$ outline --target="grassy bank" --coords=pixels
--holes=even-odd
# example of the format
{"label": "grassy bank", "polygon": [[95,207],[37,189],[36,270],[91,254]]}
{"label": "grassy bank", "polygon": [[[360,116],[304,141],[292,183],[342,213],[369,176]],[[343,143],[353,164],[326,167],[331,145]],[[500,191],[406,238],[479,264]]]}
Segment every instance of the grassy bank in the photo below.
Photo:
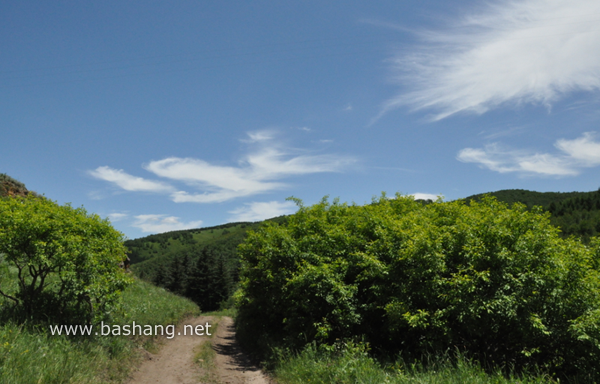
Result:
{"label": "grassy bank", "polygon": [[341,351],[321,351],[314,347],[310,346],[301,353],[290,356],[280,357],[274,372],[275,378],[279,384],[328,384],[332,383],[341,384],[505,384],[513,383],[528,384],[554,383],[549,377],[542,375],[506,375],[498,371],[490,373],[483,370],[478,364],[474,363],[463,357],[450,359],[446,358],[433,358],[425,364],[418,363],[407,364],[400,360],[393,364],[382,364],[374,359],[359,345],[354,345]]}
{"label": "grassy bank", "polygon": [[[137,359],[140,345],[151,349],[153,341],[147,337],[103,336],[81,337],[51,336],[48,329],[9,324],[0,325],[0,376],[3,384],[44,383],[117,383],[122,382]],[[200,313],[198,307],[189,300],[176,296],[162,289],[136,279],[134,284],[125,290],[123,295],[124,303],[123,311],[115,316],[115,324],[129,324],[133,322],[144,325],[166,325],[176,323],[187,316]]]}

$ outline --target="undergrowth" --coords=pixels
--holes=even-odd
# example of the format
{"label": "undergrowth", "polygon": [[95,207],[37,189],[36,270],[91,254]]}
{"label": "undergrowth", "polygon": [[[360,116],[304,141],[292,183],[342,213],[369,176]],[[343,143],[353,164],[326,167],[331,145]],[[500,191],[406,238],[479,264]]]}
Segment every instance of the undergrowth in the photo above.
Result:
{"label": "undergrowth", "polygon": [[201,367],[202,371],[201,381],[205,383],[218,384],[219,382],[217,376],[215,363],[216,353],[213,347],[212,340],[217,331],[221,317],[216,311],[205,314],[209,316],[214,316],[214,319],[212,323],[212,332],[206,339],[197,349],[194,361]]}
{"label": "undergrowth", "polygon": [[383,364],[370,356],[365,345],[360,343],[347,343],[341,347],[321,348],[317,347],[313,344],[308,345],[302,352],[294,354],[278,352],[278,359],[274,373],[276,379],[279,384],[391,384],[505,384],[513,383],[528,384],[537,384],[554,382],[549,377],[539,374],[522,375],[506,374],[498,370],[487,372],[479,365],[460,355],[452,357],[445,355],[426,359],[422,362],[409,364],[400,359],[393,363]]}
{"label": "undergrowth", "polygon": [[[148,337],[102,336],[79,337],[51,335],[46,327],[34,327],[29,324],[16,324],[6,321],[0,325],[0,380],[3,384],[46,383],[52,384],[75,383],[119,383],[125,380],[131,367],[136,363],[139,353],[140,347],[153,348],[155,338]],[[163,325],[174,324],[191,315],[199,314],[199,308],[189,300],[179,297],[145,282],[137,280],[123,292],[123,310],[114,317],[114,324],[129,324],[133,322],[144,325]],[[7,304],[0,301],[1,306]]]}

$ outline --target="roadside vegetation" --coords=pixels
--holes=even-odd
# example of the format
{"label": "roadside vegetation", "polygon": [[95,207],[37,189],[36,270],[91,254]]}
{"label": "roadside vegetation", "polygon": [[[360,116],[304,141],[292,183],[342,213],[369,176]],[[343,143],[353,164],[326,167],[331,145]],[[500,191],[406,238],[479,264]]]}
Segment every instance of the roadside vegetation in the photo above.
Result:
{"label": "roadside vegetation", "polygon": [[[214,316],[236,316],[238,336],[245,348],[266,365],[280,384],[313,383],[600,383],[600,201],[600,192],[542,193],[510,189],[453,202],[416,201],[407,196],[383,196],[362,207],[328,200],[306,207],[297,198],[298,213],[258,223],[233,223],[215,227],[173,232],[127,241],[107,221],[69,205],[62,206],[27,190],[21,182],[0,173],[0,375],[2,383],[121,383],[140,357],[141,348],[155,352],[159,339],[146,336],[51,336],[49,324],[119,324],[170,325],[199,312],[220,309]],[[197,359],[211,381],[213,351],[208,343],[197,351]],[[128,251],[136,277],[122,268]]]}
{"label": "roadside vegetation", "polygon": [[201,378],[203,383],[210,384],[218,384],[220,383],[217,376],[217,369],[215,361],[216,359],[216,353],[213,346],[213,336],[217,333],[221,316],[221,312],[210,312],[203,315],[208,316],[213,316],[212,327],[212,332],[208,337],[208,339],[203,342],[195,352],[195,356],[194,361],[199,365],[202,370],[202,374]]}
{"label": "roadside vegetation", "polygon": [[[444,370],[468,367],[475,376],[483,367],[492,383],[494,375],[541,375],[563,380],[590,383],[600,380],[600,241],[592,239],[588,247],[576,238],[563,239],[541,208],[528,209],[522,204],[506,205],[489,196],[467,205],[463,202],[421,204],[408,197],[382,197],[365,206],[350,205],[327,201],[308,207],[303,206],[282,226],[270,224],[250,234],[239,249],[242,263],[238,313],[238,335],[245,345],[268,359],[274,350],[291,357],[275,363],[281,368],[296,361],[314,366],[306,371],[316,371],[323,360],[330,360],[329,372],[351,369],[353,362],[362,361],[365,369],[386,368],[389,364],[379,362],[393,361],[414,377],[420,371],[409,368],[415,366],[436,372],[440,364],[429,365],[427,361],[447,361],[442,366]],[[347,359],[345,349],[329,356],[320,354],[336,348],[339,343],[355,343],[359,351],[372,350],[364,359]],[[347,379],[351,382],[370,382],[356,379]]]}
{"label": "roadside vegetation", "polygon": [[[146,325],[167,325],[177,323],[185,317],[200,313],[197,304],[133,277],[122,268],[126,250],[123,244],[123,235],[113,229],[109,222],[87,212],[82,208],[73,208],[68,205],[61,206],[43,197],[28,193],[22,185],[21,193],[7,193],[0,197],[0,376],[2,384],[45,383],[121,383],[139,356],[140,347],[152,348],[156,340],[149,336],[128,337],[113,335],[51,335],[50,326],[69,325],[83,325],[97,327],[101,324],[120,325],[135,323]],[[16,189],[4,188],[9,192]]]}
{"label": "roadside vegetation", "polygon": [[[20,324],[9,322],[0,325],[0,376],[3,384],[46,383],[121,383],[139,360],[142,347],[155,353],[161,338],[138,336],[134,337],[116,336],[75,337],[51,335],[47,327],[37,327],[30,323]],[[122,308],[110,324],[130,324],[134,321],[138,324],[163,325],[176,324],[187,316],[198,315],[199,309],[193,302],[170,293],[151,284],[136,279],[129,287],[124,290]]]}
{"label": "roadside vegetation", "polygon": [[408,364],[400,358],[393,362],[383,363],[369,354],[364,344],[339,344],[334,348],[320,348],[312,344],[303,349],[300,353],[289,356],[280,356],[273,373],[279,384],[303,384],[307,383],[320,384],[343,383],[380,384],[538,384],[554,382],[551,377],[541,374],[521,374],[509,373],[497,368],[489,370],[484,370],[481,365],[460,355],[451,357],[447,355],[428,356],[419,361]]}

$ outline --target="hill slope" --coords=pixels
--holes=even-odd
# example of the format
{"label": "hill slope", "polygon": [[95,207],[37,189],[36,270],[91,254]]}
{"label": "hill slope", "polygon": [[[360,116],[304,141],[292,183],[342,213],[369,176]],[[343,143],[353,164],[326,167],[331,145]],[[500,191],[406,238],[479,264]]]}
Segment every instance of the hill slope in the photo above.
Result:
{"label": "hill slope", "polygon": [[[551,213],[551,223],[560,228],[564,237],[573,235],[582,238],[583,242],[588,242],[591,237],[600,234],[600,190],[589,192],[539,192],[516,189],[510,190],[503,190],[487,193],[488,195],[495,196],[498,200],[511,204],[518,202],[525,204],[529,208],[536,206],[540,206]],[[469,201],[473,200],[477,201],[487,194],[478,194],[463,199]]]}
{"label": "hill slope", "polygon": [[24,184],[13,178],[5,174],[0,173],[0,197],[11,196],[25,196],[31,192],[27,190]]}

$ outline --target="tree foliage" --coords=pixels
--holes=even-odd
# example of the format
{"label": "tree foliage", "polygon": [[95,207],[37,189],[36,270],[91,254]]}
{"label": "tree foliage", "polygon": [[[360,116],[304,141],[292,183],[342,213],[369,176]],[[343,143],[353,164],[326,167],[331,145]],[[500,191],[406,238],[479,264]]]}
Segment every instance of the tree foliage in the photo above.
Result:
{"label": "tree foliage", "polygon": [[5,265],[5,275],[13,269],[17,275],[18,287],[14,292],[7,291],[8,279],[0,280],[0,295],[13,303],[13,310],[28,318],[51,319],[74,323],[83,321],[90,322],[104,318],[111,313],[122,289],[131,281],[119,265],[124,260],[126,250],[123,244],[123,235],[112,227],[108,220],[103,220],[97,215],[89,214],[82,208],[74,208],[69,205],[61,206],[46,198],[30,195],[26,197],[16,197],[0,199],[0,262]]}
{"label": "tree foliage", "polygon": [[541,208],[528,209],[523,204],[507,205],[489,197],[467,205],[463,202],[424,204],[398,195],[390,200],[384,196],[365,206],[323,202],[310,207],[301,206],[298,212],[290,217],[286,226],[267,225],[249,235],[239,249],[242,260],[240,305],[238,320],[240,335],[248,343],[263,340],[298,347],[310,342],[331,343],[338,339],[362,337],[379,350],[416,356],[429,352],[456,349],[482,360],[517,367],[536,365],[564,374],[579,372],[598,375],[597,361],[600,356],[600,242],[594,239],[589,247],[574,239],[562,239]]}

